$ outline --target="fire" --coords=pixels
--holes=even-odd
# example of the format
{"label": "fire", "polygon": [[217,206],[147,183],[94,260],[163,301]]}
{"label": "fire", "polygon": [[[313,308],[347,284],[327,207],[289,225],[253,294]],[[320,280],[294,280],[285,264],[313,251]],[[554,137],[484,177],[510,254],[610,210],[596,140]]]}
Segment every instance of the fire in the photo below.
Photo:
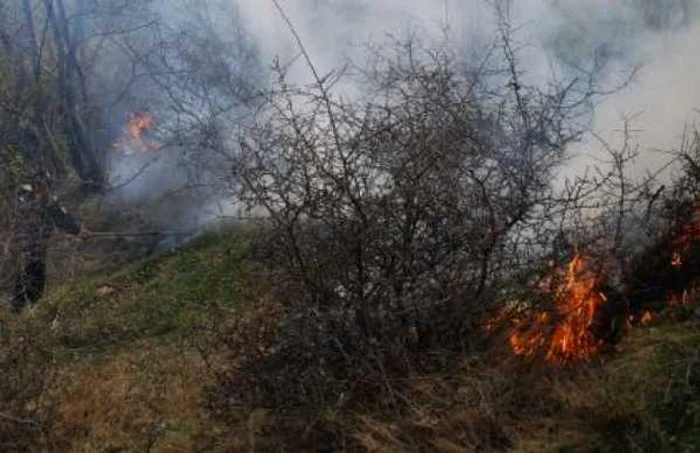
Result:
{"label": "fire", "polygon": [[646,310],[643,314],[640,320],[640,325],[645,326],[649,324],[650,324],[653,319],[653,315],[650,311]]}
{"label": "fire", "polygon": [[[687,260],[692,244],[697,244],[700,239],[700,202],[695,202],[692,207],[690,219],[679,227],[670,243],[673,250],[670,263],[672,267],[679,272],[687,274],[690,270]],[[695,298],[698,287],[698,281],[686,282],[686,287],[681,290],[669,291],[666,298],[666,303],[670,306],[684,306],[689,305],[691,300]]]}
{"label": "fire", "polygon": [[683,262],[681,253],[677,252],[674,252],[672,256],[671,264],[674,268],[678,268],[682,267]]}
{"label": "fire", "polygon": [[154,117],[146,112],[137,112],[131,113],[127,116],[127,125],[122,136],[113,146],[115,149],[122,150],[127,154],[131,154],[135,152],[147,152],[159,148],[156,142],[147,138],[146,133],[156,128],[156,122]]}
{"label": "fire", "polygon": [[[530,358],[543,358],[546,362],[562,365],[587,361],[600,352],[603,344],[602,334],[598,332],[601,319],[612,316],[626,323],[627,327],[647,326],[655,320],[652,311],[646,310],[635,314],[622,311],[630,308],[608,306],[607,296],[602,291],[605,275],[597,270],[592,259],[577,252],[566,267],[556,270],[539,285],[540,292],[551,297],[552,307],[546,310],[539,310],[521,302],[517,302],[517,309],[507,307],[486,322],[484,329],[490,334],[500,326],[506,327],[510,349],[517,355]],[[662,274],[668,289],[665,295],[665,302],[668,307],[688,306],[700,296],[700,275],[697,271],[696,256],[700,247],[700,201],[694,205],[689,221],[677,225],[668,243],[670,254],[666,265],[675,270],[671,275]],[[608,326],[602,325],[604,332]]]}
{"label": "fire", "polygon": [[682,267],[684,260],[683,258],[687,253],[692,243],[700,238],[700,202],[695,202],[692,207],[692,210],[689,221],[681,225],[677,231],[671,243],[673,250],[671,261],[672,266],[676,268]]}
{"label": "fire", "polygon": [[512,351],[519,355],[529,357],[543,354],[546,361],[553,363],[561,363],[580,362],[588,360],[597,353],[601,345],[601,340],[596,339],[590,331],[599,308],[608,301],[600,289],[600,280],[588,261],[577,253],[564,271],[559,271],[551,283],[554,308],[551,313],[546,311],[536,312],[532,311],[511,321],[514,325],[509,334],[509,341]]}
{"label": "fire", "polygon": [[700,238],[700,202],[695,202],[691,209],[690,221],[682,225],[675,241],[676,245],[678,245],[687,248],[693,240]]}
{"label": "fire", "polygon": [[646,309],[641,315],[629,315],[627,321],[627,327],[630,328],[636,326],[642,326],[640,327],[648,326],[654,320],[654,316],[652,312]]}
{"label": "fire", "polygon": [[131,138],[137,139],[142,137],[145,131],[155,128],[155,120],[151,115],[143,113],[138,113],[130,115],[128,127]]}

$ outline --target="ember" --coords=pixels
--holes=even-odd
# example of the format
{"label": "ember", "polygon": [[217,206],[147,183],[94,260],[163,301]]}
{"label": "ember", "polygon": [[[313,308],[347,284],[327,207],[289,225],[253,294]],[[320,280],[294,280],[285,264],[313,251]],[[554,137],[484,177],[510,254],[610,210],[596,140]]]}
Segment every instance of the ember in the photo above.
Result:
{"label": "ember", "polygon": [[682,223],[670,243],[672,249],[671,266],[675,271],[676,283],[669,288],[666,298],[667,304],[671,306],[687,306],[695,296],[698,283],[697,262],[698,243],[700,242],[700,204],[696,202],[692,206],[690,215],[686,222]]}
{"label": "ember", "polygon": [[158,148],[158,144],[144,136],[147,132],[155,129],[156,125],[155,119],[149,114],[145,112],[130,113],[127,117],[128,121],[122,137],[112,146],[118,150],[122,150],[127,154],[131,154],[135,152],[146,152],[154,150]]}
{"label": "ember", "polygon": [[682,267],[683,260],[681,254],[678,252],[674,252],[672,257],[671,264],[674,268],[678,268]]}

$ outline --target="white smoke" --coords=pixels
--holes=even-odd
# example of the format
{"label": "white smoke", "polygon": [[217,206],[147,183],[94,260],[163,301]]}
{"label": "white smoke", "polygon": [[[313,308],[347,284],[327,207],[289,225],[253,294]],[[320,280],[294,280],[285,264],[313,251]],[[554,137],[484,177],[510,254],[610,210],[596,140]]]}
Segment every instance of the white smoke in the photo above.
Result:
{"label": "white smoke", "polygon": [[[700,68],[700,25],[695,20],[699,4],[698,0],[595,0],[583,2],[576,0],[515,0],[510,6],[510,17],[522,50],[522,64],[529,82],[546,81],[573,64],[585,70],[593,68],[594,61],[605,65],[600,68],[603,85],[608,89],[619,85],[637,67],[639,71],[630,86],[606,97],[596,108],[593,130],[613,146],[620,146],[623,121],[633,117],[630,126],[642,148],[641,167],[652,169],[666,158],[651,150],[676,148],[687,124],[695,119],[693,110],[700,105],[700,84],[696,81]],[[280,4],[293,24],[319,72],[324,74],[341,67],[350,59],[362,64],[365,42],[384,40],[387,35],[401,36],[413,32],[426,39],[441,40],[446,26],[453,45],[466,51],[488,42],[496,35],[493,0],[280,0]],[[246,25],[260,46],[262,56],[269,61],[278,56],[283,62],[292,60],[299,52],[291,33],[271,0],[237,0]],[[589,138],[575,149],[584,154],[602,157],[599,143]],[[298,60],[291,73],[293,81],[302,83],[311,81],[308,69]],[[576,166],[585,165],[587,161],[579,159]]]}
{"label": "white smoke", "polygon": [[[581,71],[598,68],[602,88],[612,88],[627,78],[634,67],[640,68],[632,84],[602,99],[595,110],[591,129],[613,146],[620,146],[623,118],[634,118],[630,126],[643,151],[639,161],[639,171],[652,170],[661,165],[666,157],[652,150],[676,148],[686,125],[695,119],[694,109],[700,106],[700,83],[696,82],[700,69],[700,24],[695,20],[700,0],[514,0],[510,2],[503,0],[278,0],[293,25],[318,72],[323,75],[342,68],[349,62],[362,66],[367,60],[367,43],[384,43],[390,35],[399,39],[412,35],[427,43],[448,40],[449,44],[468,58],[493,41],[497,36],[495,5],[511,4],[508,10],[527,83],[545,83],[553,77],[570,77]],[[269,67],[275,59],[291,66],[288,75],[292,83],[312,83],[312,75],[300,56],[300,50],[291,31],[272,0],[159,0],[151,4],[172,27],[196,20],[205,20],[220,37],[220,48],[210,49],[213,56],[243,39],[248,40],[257,53],[238,65]],[[180,161],[172,156],[153,165],[117,194],[125,203],[135,203],[170,191],[191,178],[191,170],[178,165]],[[160,214],[168,224],[200,224],[235,213],[233,200],[225,193],[177,201],[178,211]],[[599,142],[589,136],[571,150],[581,156],[566,168],[565,174],[575,173],[604,155]],[[132,156],[111,154],[112,183],[118,185],[138,172],[142,162]],[[197,165],[219,167],[221,180],[204,182],[224,186],[228,168],[220,156],[209,160],[201,153]],[[159,121],[171,123],[171,130],[176,129],[181,118],[171,112],[166,102],[160,107],[157,99],[149,99],[147,103],[161,109]],[[152,87],[142,78],[136,86],[143,97],[152,97]],[[173,153],[199,153],[195,145],[186,143]],[[202,73],[207,77],[208,55],[200,55]],[[266,72],[262,70],[257,80],[264,88]],[[235,68],[237,55],[233,53],[228,63]],[[227,129],[235,135],[236,126]],[[185,87],[196,91],[197,85]]]}

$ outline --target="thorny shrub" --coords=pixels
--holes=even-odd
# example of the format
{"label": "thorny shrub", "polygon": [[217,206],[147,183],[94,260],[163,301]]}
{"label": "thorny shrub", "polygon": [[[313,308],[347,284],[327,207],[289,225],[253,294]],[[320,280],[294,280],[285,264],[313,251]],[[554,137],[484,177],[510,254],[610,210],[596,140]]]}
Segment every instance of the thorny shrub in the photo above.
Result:
{"label": "thorny shrub", "polygon": [[[681,200],[682,189],[665,192],[655,175],[636,178],[627,168],[639,155],[626,122],[620,150],[600,141],[609,156],[605,164],[569,181],[558,176],[572,143],[585,131],[586,116],[598,94],[595,74],[579,74],[569,81],[527,86],[520,68],[512,31],[503,20],[498,41],[479,65],[466,64],[447,46],[427,48],[413,40],[371,50],[374,58],[368,67],[321,77],[301,46],[315,81],[309,87],[288,84],[284,68],[277,67],[278,78],[252,126],[240,137],[240,154],[234,168],[235,195],[249,220],[266,233],[263,256],[274,290],[254,314],[240,312],[213,317],[206,352],[226,359],[216,363],[216,383],[210,390],[212,407],[222,416],[274,408],[277,414],[305,414],[294,421],[304,433],[329,434],[323,441],[339,450],[347,441],[344,421],[331,414],[388,414],[411,417],[416,399],[410,384],[417,377],[455,373],[464,357],[482,352],[484,320],[506,306],[553,313],[553,300],[541,291],[541,285],[583,248],[602,273],[600,288],[609,297],[592,325],[597,339],[616,341],[629,312],[639,261],[646,245],[657,241],[648,234],[656,227],[669,228],[659,200]],[[269,429],[296,438],[300,430],[281,424]],[[692,176],[693,161],[686,152],[684,181]],[[465,444],[483,441],[465,432]],[[497,425],[497,417],[485,418],[486,425]],[[493,432],[497,444],[503,433]]]}
{"label": "thorny shrub", "polygon": [[[479,341],[478,320],[505,297],[504,282],[541,259],[561,225],[562,211],[551,186],[553,174],[565,158],[565,146],[580,136],[579,121],[594,94],[592,78],[581,77],[565,85],[553,83],[543,88],[523,85],[509,29],[504,25],[499,46],[505,57],[486,61],[473,71],[446,47],[427,49],[413,41],[397,44],[393,53],[374,48],[375,62],[355,75],[320,77],[309,60],[316,82],[307,88],[288,85],[283,69],[255,124],[241,139],[241,154],[235,169],[238,199],[269,234],[268,259],[277,289],[272,297],[284,307],[263,354],[240,354],[236,360],[237,378],[221,380],[221,390],[237,388],[240,394],[226,400],[234,406],[287,408],[341,406],[356,403],[394,407],[381,390],[412,374],[448,369],[459,354],[473,349]],[[349,100],[334,91],[334,86],[353,86],[366,95]]]}

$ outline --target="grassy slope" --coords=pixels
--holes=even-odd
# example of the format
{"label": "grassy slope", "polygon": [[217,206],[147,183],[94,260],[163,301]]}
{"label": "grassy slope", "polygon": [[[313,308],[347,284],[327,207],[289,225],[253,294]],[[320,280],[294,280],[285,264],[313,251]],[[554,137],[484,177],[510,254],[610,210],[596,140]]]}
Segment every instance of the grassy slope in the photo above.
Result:
{"label": "grassy slope", "polygon": [[559,382],[551,388],[563,400],[562,410],[547,417],[536,417],[524,425],[519,450],[523,451],[580,452],[614,452],[625,451],[650,452],[687,452],[700,451],[700,323],[697,319],[675,320],[667,314],[648,328],[636,330],[623,340],[619,351],[601,366],[581,374],[569,382]]}
{"label": "grassy slope", "polygon": [[[209,417],[202,404],[202,392],[206,383],[205,369],[198,354],[187,346],[188,329],[214,302],[237,311],[251,305],[266,289],[255,266],[246,258],[252,246],[241,236],[203,238],[182,250],[134,264],[115,274],[99,277],[52,293],[34,310],[19,321],[43,333],[45,345],[51,351],[55,365],[42,404],[54,411],[58,420],[49,439],[52,450],[80,452],[109,451],[150,451],[170,452],[201,451],[246,451],[220,441],[225,428]],[[583,452],[588,451],[700,451],[700,323],[696,320],[679,321],[670,319],[660,319],[649,329],[638,329],[622,342],[622,351],[602,364],[570,380],[558,379],[551,389],[563,403],[553,413],[521,418],[509,432],[516,432],[515,451]],[[408,445],[377,448],[376,451],[407,451]],[[465,451],[448,442],[449,448],[436,447],[436,451]]]}
{"label": "grassy slope", "polygon": [[242,309],[254,302],[264,290],[264,284],[256,279],[255,266],[246,258],[251,249],[250,243],[241,235],[235,237],[219,238],[211,236],[200,239],[184,249],[140,262],[112,275],[96,277],[77,285],[57,290],[19,320],[21,328],[40,333],[45,348],[50,351],[55,363],[42,404],[57,414],[58,420],[48,441],[52,450],[83,452],[108,451],[147,451],[149,444],[153,444],[151,451],[171,452],[200,450],[215,451],[226,448],[216,444],[218,425],[208,417],[202,406],[201,395],[205,381],[205,370],[198,353],[188,346],[189,330],[212,304],[232,309]]}

